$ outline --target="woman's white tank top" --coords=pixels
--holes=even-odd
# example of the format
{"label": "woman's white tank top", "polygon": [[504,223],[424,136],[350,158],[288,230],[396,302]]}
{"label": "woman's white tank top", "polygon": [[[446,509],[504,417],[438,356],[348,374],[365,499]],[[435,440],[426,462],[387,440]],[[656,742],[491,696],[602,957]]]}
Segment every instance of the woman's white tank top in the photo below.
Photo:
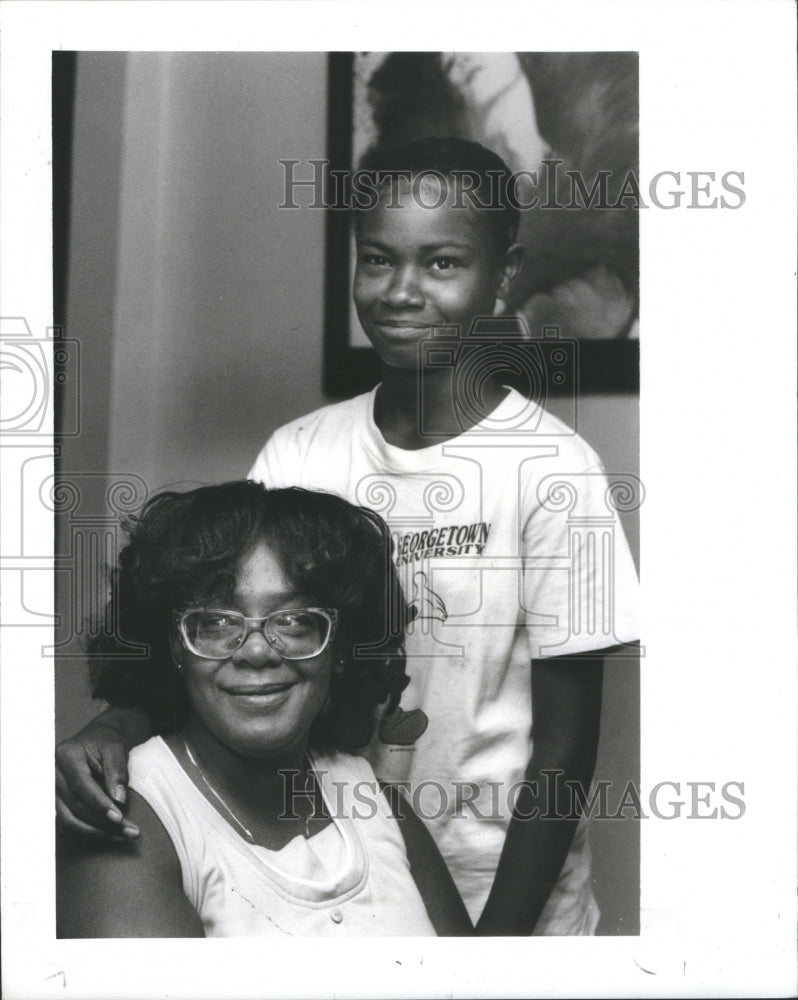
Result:
{"label": "woman's white tank top", "polygon": [[388,936],[431,935],[435,933],[411,873],[401,832],[368,762],[361,758],[342,753],[311,758],[332,823],[310,839],[298,836],[277,852],[246,843],[199,791],[160,736],[134,749],[129,762],[130,784],[150,805],[170,836],[180,862],[185,894],[198,912],[208,937],[284,935]]}

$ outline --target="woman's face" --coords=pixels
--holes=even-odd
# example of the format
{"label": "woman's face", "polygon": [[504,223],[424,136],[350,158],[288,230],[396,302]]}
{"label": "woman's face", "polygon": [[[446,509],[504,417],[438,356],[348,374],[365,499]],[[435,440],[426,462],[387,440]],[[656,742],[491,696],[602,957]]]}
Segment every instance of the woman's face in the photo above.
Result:
{"label": "woman's face", "polygon": [[[193,726],[202,726],[221,743],[234,752],[254,757],[266,757],[305,747],[310,726],[323,707],[329,690],[332,657],[328,646],[319,656],[304,660],[286,660],[267,642],[262,630],[252,629],[241,647],[227,660],[211,660],[196,656],[175,639],[173,644],[178,661],[182,661]],[[249,618],[263,617],[277,610],[317,606],[312,595],[298,592],[286,578],[277,556],[265,541],[259,541],[241,557],[237,570],[237,589],[226,610],[237,611]]]}

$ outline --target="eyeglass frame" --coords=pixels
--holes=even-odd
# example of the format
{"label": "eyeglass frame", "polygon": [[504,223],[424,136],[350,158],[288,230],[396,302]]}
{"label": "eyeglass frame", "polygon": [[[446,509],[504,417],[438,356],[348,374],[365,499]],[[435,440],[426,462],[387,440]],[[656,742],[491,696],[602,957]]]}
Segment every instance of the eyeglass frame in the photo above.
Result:
{"label": "eyeglass frame", "polygon": [[[181,642],[186,650],[202,659],[215,660],[224,660],[230,658],[243,647],[252,631],[260,631],[269,646],[284,659],[294,662],[315,658],[323,653],[334,639],[338,622],[338,610],[333,608],[308,607],[279,609],[265,616],[251,618],[231,609],[211,608],[202,607],[173,611],[173,620],[176,625]],[[299,657],[287,656],[271,641],[262,624],[260,628],[252,623],[264,623],[274,615],[291,613],[293,612],[312,612],[321,614],[328,621],[329,631],[324,643],[317,652]],[[223,656],[211,656],[198,652],[189,640],[185,628],[185,619],[188,615],[197,612],[207,612],[235,616],[240,619],[246,626],[239,644],[229,653]]]}

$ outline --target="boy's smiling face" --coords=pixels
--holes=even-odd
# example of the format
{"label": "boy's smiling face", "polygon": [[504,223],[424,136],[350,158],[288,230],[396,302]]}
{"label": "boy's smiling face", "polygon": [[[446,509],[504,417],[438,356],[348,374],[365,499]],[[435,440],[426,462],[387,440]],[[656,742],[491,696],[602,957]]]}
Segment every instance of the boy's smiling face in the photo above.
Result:
{"label": "boy's smiling face", "polygon": [[434,327],[457,326],[464,337],[476,317],[493,315],[497,299],[504,299],[520,264],[520,247],[501,252],[496,247],[495,232],[489,220],[472,207],[454,207],[452,191],[440,207],[424,207],[440,200],[440,186],[434,179],[423,180],[414,198],[410,182],[398,183],[398,200],[402,207],[388,208],[388,194],[381,197],[378,206],[361,214],[357,226],[357,258],[353,294],[359,320],[384,365],[399,368],[417,368],[419,363],[419,342],[430,338]]}

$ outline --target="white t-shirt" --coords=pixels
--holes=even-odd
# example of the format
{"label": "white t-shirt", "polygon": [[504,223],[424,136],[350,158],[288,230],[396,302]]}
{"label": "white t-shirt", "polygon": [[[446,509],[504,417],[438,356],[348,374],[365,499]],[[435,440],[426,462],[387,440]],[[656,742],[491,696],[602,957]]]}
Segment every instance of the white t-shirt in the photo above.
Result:
{"label": "white t-shirt", "polygon": [[130,757],[130,785],[150,804],[171,838],[181,866],[185,894],[201,918],[207,937],[286,935],[315,936],[411,936],[436,934],[410,871],[402,834],[368,762],[345,753],[311,759],[332,823],[310,839],[298,836],[277,852],[247,843],[202,795],[162,739],[156,736],[133,750]]}
{"label": "white t-shirt", "polygon": [[[532,751],[531,660],[597,650],[637,639],[635,570],[599,458],[589,446],[566,425],[513,390],[487,419],[454,439],[417,450],[400,449],[385,442],[373,419],[375,391],[319,410],[278,429],[263,448],[249,475],[271,487],[296,486],[333,492],[380,513],[394,534],[395,558],[414,617],[406,641],[410,682],[394,715],[384,716],[366,753],[380,779],[409,783],[411,804],[428,823],[474,920],[480,916],[492,883],[512,809],[513,786],[522,779]],[[590,934],[597,920],[585,826],[580,824],[563,871],[537,926],[537,934]]]}

